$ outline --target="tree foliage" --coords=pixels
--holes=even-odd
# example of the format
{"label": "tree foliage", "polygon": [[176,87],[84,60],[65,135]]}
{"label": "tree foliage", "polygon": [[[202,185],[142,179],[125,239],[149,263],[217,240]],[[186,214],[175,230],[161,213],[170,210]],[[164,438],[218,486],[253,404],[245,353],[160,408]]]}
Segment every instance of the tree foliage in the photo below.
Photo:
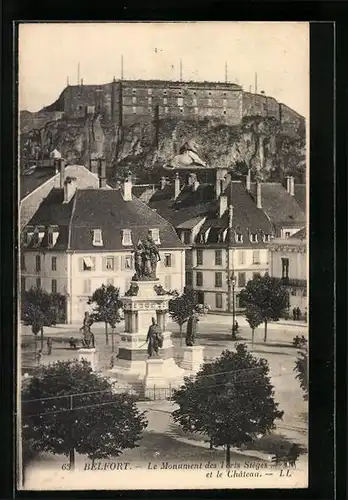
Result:
{"label": "tree foliage", "polygon": [[109,379],[93,373],[90,364],[86,362],[64,361],[41,367],[23,390],[22,395],[23,435],[24,440],[31,443],[32,448],[37,452],[49,452],[69,456],[73,467],[75,451],[92,459],[104,459],[117,456],[125,449],[136,447],[141,435],[147,424],[144,414],[138,410],[133,397],[125,393],[116,394]]}
{"label": "tree foliage", "polygon": [[178,324],[180,329],[180,339],[182,339],[182,328],[186,321],[187,322],[192,313],[195,309],[197,304],[195,291],[189,287],[185,287],[182,295],[178,295],[169,301],[169,313],[174,322]]}
{"label": "tree foliage", "polygon": [[186,378],[183,386],[174,393],[174,400],[180,407],[173,412],[174,421],[180,424],[184,431],[201,433],[207,435],[215,446],[226,446],[226,461],[229,462],[230,446],[240,447],[254,439],[256,435],[266,433],[274,428],[274,420],[282,418],[283,412],[278,409],[278,405],[275,401],[273,387],[270,380],[268,362],[264,359],[253,356],[247,349],[246,344],[238,344],[235,352],[225,350],[214,363],[204,365],[197,375],[196,379]]}
{"label": "tree foliage", "polygon": [[303,391],[303,396],[304,400],[308,400],[308,359],[307,340],[303,335],[302,337],[296,336],[293,341],[294,347],[298,348],[298,355],[295,361],[294,371],[296,372],[296,379],[299,379],[300,386]]}
{"label": "tree foliage", "polygon": [[100,288],[96,289],[93,294],[88,300],[88,304],[92,304],[94,305],[92,317],[93,321],[101,322],[105,322],[106,343],[108,344],[108,331],[107,327],[109,324],[112,328],[116,328],[116,324],[120,322],[122,318],[120,312],[123,304],[119,297],[119,289],[110,284],[111,285],[103,285]]}
{"label": "tree foliage", "polygon": [[23,291],[21,305],[21,316],[24,323],[31,326],[33,332],[35,336],[41,331],[41,349],[43,349],[43,327],[57,324],[65,319],[65,297],[59,294],[51,294],[40,288],[31,288],[29,291]]}
{"label": "tree foliage", "polygon": [[259,310],[265,326],[264,337],[264,341],[267,342],[267,325],[270,320],[278,320],[286,311],[288,304],[288,292],[287,290],[278,279],[270,277],[267,273],[263,276],[259,275],[249,281],[244,289],[239,294],[240,303],[248,310],[252,306],[257,307]]}

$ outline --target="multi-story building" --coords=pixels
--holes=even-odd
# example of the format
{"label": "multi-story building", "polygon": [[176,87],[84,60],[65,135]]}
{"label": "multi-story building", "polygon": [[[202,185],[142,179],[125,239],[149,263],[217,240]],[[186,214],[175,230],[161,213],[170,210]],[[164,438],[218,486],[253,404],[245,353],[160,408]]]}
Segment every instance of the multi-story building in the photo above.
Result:
{"label": "multi-story building", "polygon": [[[207,182],[199,182],[197,175],[204,179],[208,178],[200,165],[194,173],[190,173],[183,187],[178,172],[172,184],[166,184],[162,178],[160,188],[150,197],[149,205],[173,224],[183,244],[187,246],[186,255],[186,285],[196,290],[198,301],[217,311],[231,311],[233,307],[239,308],[238,293],[257,274],[265,274],[269,267],[269,245],[276,235],[287,237],[304,227],[306,223],[305,213],[301,210],[290,188],[292,181],[288,181],[287,189],[280,184],[251,183],[249,174],[244,182],[232,180],[228,169],[220,168],[215,170],[215,183]],[[211,177],[212,169],[208,170]]]}
{"label": "multi-story building", "polygon": [[293,110],[269,96],[244,92],[241,86],[234,83],[155,80],[115,80],[104,85],[68,85],[56,101],[42,110],[33,117],[23,112],[21,119],[21,126],[24,131],[30,127],[37,128],[47,121],[60,119],[62,115],[66,118],[98,115],[102,117],[104,122],[110,122],[120,127],[138,122],[149,121],[159,118],[177,118],[181,120],[199,120],[210,117],[218,119],[222,123],[233,125],[240,124],[244,116],[268,116],[277,118],[284,126],[295,131],[304,125],[304,118]]}
{"label": "multi-story building", "polygon": [[307,307],[307,268],[308,270],[307,255],[306,227],[287,238],[277,238],[273,240],[269,248],[270,254],[269,274],[273,277],[279,278],[289,291],[289,306],[291,310],[295,307],[299,307],[303,315]]}
{"label": "multi-story building", "polygon": [[32,287],[41,287],[51,293],[65,294],[67,306],[66,310],[67,322],[80,322],[84,313],[92,308],[86,303],[94,290],[104,284],[112,284],[119,288],[122,296],[127,290],[134,274],[133,249],[140,239],[146,237],[150,232],[159,249],[161,259],[157,267],[159,282],[167,290],[177,290],[181,292],[184,286],[185,258],[184,247],[172,226],[132,194],[132,183],[130,178],[126,180],[120,189],[111,189],[102,184],[99,188],[80,188],[76,178],[68,176],[64,180],[64,188],[52,188],[22,232],[21,267],[21,282],[22,290],[27,290]]}

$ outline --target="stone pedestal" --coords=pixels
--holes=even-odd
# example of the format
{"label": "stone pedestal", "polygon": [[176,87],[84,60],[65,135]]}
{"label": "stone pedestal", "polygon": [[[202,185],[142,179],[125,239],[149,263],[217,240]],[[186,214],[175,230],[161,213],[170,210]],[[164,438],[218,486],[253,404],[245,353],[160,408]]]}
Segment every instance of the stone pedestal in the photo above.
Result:
{"label": "stone pedestal", "polygon": [[132,281],[131,286],[136,294],[122,297],[125,320],[125,332],[118,334],[118,354],[113,367],[108,374],[117,380],[144,386],[147,373],[147,364],[148,358],[146,338],[153,316],[163,331],[163,347],[158,351],[161,361],[153,364],[158,368],[161,364],[164,377],[168,386],[178,380],[183,381],[184,370],[175,363],[173,356],[173,346],[170,332],[166,329],[169,295],[156,295],[155,286],[160,284],[158,280],[148,281]]}
{"label": "stone pedestal", "polygon": [[96,349],[94,348],[81,348],[77,350],[78,356],[78,360],[80,361],[84,360],[88,361],[91,365],[93,371],[95,371],[97,367],[96,353]]}
{"label": "stone pedestal", "polygon": [[200,369],[204,362],[204,346],[194,345],[196,346],[185,346],[184,349],[183,362],[182,360],[181,367],[184,369],[196,373]]}

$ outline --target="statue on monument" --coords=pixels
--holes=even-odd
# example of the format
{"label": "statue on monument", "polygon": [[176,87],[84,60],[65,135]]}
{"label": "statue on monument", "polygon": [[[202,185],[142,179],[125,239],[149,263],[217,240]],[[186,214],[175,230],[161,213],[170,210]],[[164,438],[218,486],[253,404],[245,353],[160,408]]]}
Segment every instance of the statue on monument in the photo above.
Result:
{"label": "statue on monument", "polygon": [[185,343],[186,341],[186,346],[193,346],[195,343],[195,338],[198,331],[198,322],[199,320],[198,315],[196,311],[193,311],[191,315],[188,320],[187,327],[186,336]]}
{"label": "statue on monument", "polygon": [[80,327],[80,332],[83,331],[82,346],[85,348],[94,348],[95,346],[95,341],[94,334],[92,333],[90,328],[93,322],[88,312],[85,312],[84,317],[83,324],[81,328]]}
{"label": "statue on monument", "polygon": [[160,327],[157,323],[154,317],[152,319],[152,323],[149,328],[146,340],[148,346],[147,350],[149,358],[156,356],[158,356],[158,352],[159,348],[162,348],[163,344],[163,336],[162,331]]}
{"label": "statue on monument", "polygon": [[158,249],[153,239],[149,234],[146,239],[140,240],[134,252],[135,263],[136,277],[137,280],[146,279],[156,279],[156,274],[157,262],[160,261],[160,257]]}

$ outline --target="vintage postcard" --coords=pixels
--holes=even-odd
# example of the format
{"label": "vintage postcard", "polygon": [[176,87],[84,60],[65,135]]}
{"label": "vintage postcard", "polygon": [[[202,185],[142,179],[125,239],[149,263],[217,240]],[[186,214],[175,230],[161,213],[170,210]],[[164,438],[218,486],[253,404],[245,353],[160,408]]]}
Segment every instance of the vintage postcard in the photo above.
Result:
{"label": "vintage postcard", "polygon": [[90,23],[19,23],[18,185],[20,250],[19,254],[17,414],[17,488],[24,490],[116,490],[169,489],[307,488],[308,484],[308,326],[308,238],[309,22],[167,22]]}

